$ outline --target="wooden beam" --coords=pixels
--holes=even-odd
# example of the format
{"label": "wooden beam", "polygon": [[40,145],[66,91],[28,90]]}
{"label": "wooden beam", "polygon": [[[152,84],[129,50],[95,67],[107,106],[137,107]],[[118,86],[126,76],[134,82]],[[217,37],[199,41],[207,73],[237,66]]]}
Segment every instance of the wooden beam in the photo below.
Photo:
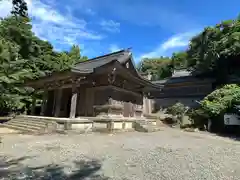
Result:
{"label": "wooden beam", "polygon": [[135,96],[143,96],[139,93],[133,92],[122,88],[116,87],[118,86],[109,85],[107,86],[97,86],[92,88],[97,89],[107,89],[108,88],[123,92],[131,94]]}
{"label": "wooden beam", "polygon": [[[57,80],[57,79],[49,81],[39,84],[35,83],[36,84],[32,85],[34,89],[40,90],[46,88],[49,90],[58,89],[68,88],[71,87],[72,83],[79,84],[86,83],[85,79],[87,78],[84,76],[78,77],[74,76],[72,77],[68,77],[64,79],[61,79]],[[27,84],[26,86],[30,86],[31,88],[31,84]]]}
{"label": "wooden beam", "polygon": [[52,82],[48,84],[45,84],[45,88],[46,86],[48,90],[61,89],[72,88],[72,87],[74,83],[76,87],[78,87],[83,84],[89,83],[89,81],[84,78],[82,80],[70,81],[66,83],[68,84],[62,84],[60,85],[56,83]]}

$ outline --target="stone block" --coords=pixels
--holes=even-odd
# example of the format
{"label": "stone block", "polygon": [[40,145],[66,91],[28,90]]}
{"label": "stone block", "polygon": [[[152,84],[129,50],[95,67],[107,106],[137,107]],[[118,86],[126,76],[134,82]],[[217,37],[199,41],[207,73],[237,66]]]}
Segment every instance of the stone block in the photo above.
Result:
{"label": "stone block", "polygon": [[113,129],[123,129],[123,122],[113,122]]}
{"label": "stone block", "polygon": [[133,129],[133,123],[135,122],[124,122],[125,126],[124,130],[125,129]]}
{"label": "stone block", "polygon": [[93,126],[93,124],[91,123],[80,123],[76,124],[72,124],[72,129],[79,129],[84,130],[90,128],[94,127]]}

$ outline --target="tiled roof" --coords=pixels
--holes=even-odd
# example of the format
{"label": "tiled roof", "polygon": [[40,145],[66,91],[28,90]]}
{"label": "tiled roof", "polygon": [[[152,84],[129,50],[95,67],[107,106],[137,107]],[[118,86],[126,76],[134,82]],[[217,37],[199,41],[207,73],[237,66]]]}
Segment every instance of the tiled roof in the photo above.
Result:
{"label": "tiled roof", "polygon": [[131,56],[131,52],[130,52],[127,50],[123,50],[102,56],[97,57],[92,59],[86,60],[88,61],[81,62],[75,65],[72,69],[73,72],[86,73],[91,73],[95,70],[94,69],[102,66],[115,60],[119,61],[122,64],[126,62],[129,58]]}

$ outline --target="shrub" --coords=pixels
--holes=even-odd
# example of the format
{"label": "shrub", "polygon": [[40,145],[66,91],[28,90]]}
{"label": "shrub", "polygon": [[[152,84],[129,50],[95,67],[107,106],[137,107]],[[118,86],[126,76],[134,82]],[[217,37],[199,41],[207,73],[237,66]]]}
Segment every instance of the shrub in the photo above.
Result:
{"label": "shrub", "polygon": [[214,118],[220,116],[220,115],[225,113],[227,110],[232,108],[234,104],[235,105],[236,105],[240,104],[240,86],[236,84],[232,84],[230,85],[226,85],[214,91],[203,99],[203,101],[201,101],[201,107],[204,112],[208,116],[211,118]]}
{"label": "shrub", "polygon": [[223,114],[227,112],[229,110],[235,105],[239,105],[240,103],[240,86],[236,84],[229,84],[231,85],[226,85],[214,91],[207,96],[200,102],[201,106],[197,109],[189,111],[188,114],[190,116],[195,127],[202,129],[204,128],[204,125],[206,125],[208,121],[208,119],[211,119],[214,127],[214,129],[221,129],[224,121],[220,121],[223,119]]}
{"label": "shrub", "polygon": [[172,114],[174,116],[182,116],[186,110],[186,107],[181,103],[177,103],[172,106],[167,108],[167,113]]}
{"label": "shrub", "polygon": [[197,108],[199,109],[191,109],[188,113],[188,115],[191,119],[193,126],[202,130],[204,130],[204,125],[206,124],[209,117],[208,116],[202,108]]}

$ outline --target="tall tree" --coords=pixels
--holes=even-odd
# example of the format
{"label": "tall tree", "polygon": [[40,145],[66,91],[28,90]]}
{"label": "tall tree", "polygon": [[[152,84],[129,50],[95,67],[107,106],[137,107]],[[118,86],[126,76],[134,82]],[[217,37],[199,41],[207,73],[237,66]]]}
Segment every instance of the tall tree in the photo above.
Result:
{"label": "tall tree", "polygon": [[86,56],[81,56],[81,51],[79,46],[77,45],[73,45],[68,53],[68,54],[70,58],[73,62],[71,63],[74,64],[88,59],[87,58]]}
{"label": "tall tree", "polygon": [[149,73],[153,74],[153,79],[156,80],[162,79],[167,77],[171,76],[173,68],[172,66],[172,62],[171,58],[167,57],[161,57],[157,58],[146,58],[142,60],[140,71],[143,72],[151,72]]}
{"label": "tall tree", "polygon": [[35,79],[39,77],[56,71],[60,71],[68,69],[74,64],[82,60],[82,58],[80,55],[80,51],[76,46],[69,52],[55,52],[52,45],[48,42],[42,40],[35,36],[32,30],[30,19],[27,17],[18,16],[17,19],[15,16],[11,16],[4,19],[0,20],[0,88],[1,92],[0,97],[0,114],[14,110],[23,108],[26,104],[25,103],[31,101],[31,94],[23,88],[21,86],[23,82],[26,78],[31,79]]}
{"label": "tall tree", "polygon": [[172,64],[175,69],[182,69],[186,68],[187,58],[187,53],[183,51],[181,52],[173,53],[172,58],[171,56],[172,62]]}
{"label": "tall tree", "polygon": [[237,68],[239,69],[240,65],[238,60],[240,55],[240,22],[239,18],[235,18],[237,19],[224,21],[217,25],[212,27],[208,27],[203,30],[200,34],[193,38],[190,42],[189,48],[187,51],[188,56],[187,60],[187,64],[188,68],[196,71],[203,72],[214,72],[213,74],[219,83],[224,83],[223,84],[227,82],[227,76],[231,73]]}
{"label": "tall tree", "polygon": [[28,16],[28,12],[26,11],[28,11],[27,4],[24,0],[12,0],[13,9],[11,13],[14,15],[18,16],[18,15],[23,17],[27,17]]}

